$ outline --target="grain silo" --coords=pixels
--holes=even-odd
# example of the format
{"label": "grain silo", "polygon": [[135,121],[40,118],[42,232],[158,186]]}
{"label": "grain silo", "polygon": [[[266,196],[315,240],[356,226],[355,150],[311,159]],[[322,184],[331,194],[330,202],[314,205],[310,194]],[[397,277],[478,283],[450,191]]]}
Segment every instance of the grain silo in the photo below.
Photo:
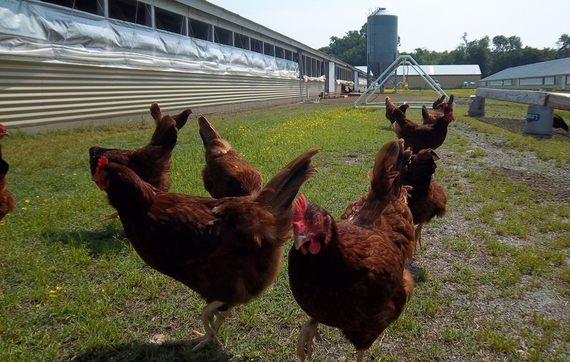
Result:
{"label": "grain silo", "polygon": [[398,39],[398,17],[381,7],[377,9],[367,17],[367,47],[368,71],[373,73],[374,78],[378,78],[397,57]]}

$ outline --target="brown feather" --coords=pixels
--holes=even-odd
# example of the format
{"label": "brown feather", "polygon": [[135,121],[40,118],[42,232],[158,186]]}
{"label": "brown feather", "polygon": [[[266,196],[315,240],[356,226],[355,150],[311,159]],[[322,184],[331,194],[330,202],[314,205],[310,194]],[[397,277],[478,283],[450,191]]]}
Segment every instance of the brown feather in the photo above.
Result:
{"label": "brown feather", "polygon": [[14,197],[12,193],[7,189],[7,180],[6,176],[8,172],[9,168],[9,164],[3,159],[2,154],[2,149],[0,144],[0,220],[2,220],[6,215],[14,210],[16,206],[16,202]]}
{"label": "brown feather", "polygon": [[414,224],[419,225],[416,229],[416,242],[421,248],[421,229],[425,223],[429,223],[433,217],[443,217],[446,212],[446,208],[447,196],[445,191],[435,180],[434,175],[436,168],[435,161],[440,159],[432,149],[422,149],[413,158],[402,174],[402,183],[411,186],[409,193],[408,205],[412,213]]}
{"label": "brown feather", "polygon": [[301,358],[305,358],[304,350],[312,350],[312,335],[306,332],[320,323],[339,328],[361,354],[369,348],[387,326],[398,318],[413,290],[413,280],[410,273],[405,269],[405,263],[411,258],[414,248],[414,233],[411,213],[406,203],[407,188],[400,185],[400,175],[411,154],[403,148],[403,139],[389,142],[381,148],[377,155],[372,173],[370,191],[362,197],[358,208],[350,211],[346,216],[335,222],[330,214],[320,206],[310,203],[305,207],[302,199],[297,203],[294,218],[295,242],[289,253],[289,263],[288,272],[291,289],[296,300],[303,310],[311,317],[311,321],[303,327],[297,350]]}
{"label": "brown feather", "polygon": [[[177,142],[177,135],[178,131],[177,122],[173,117],[166,115],[163,116],[157,104],[156,103],[151,106],[151,112],[154,118],[160,114],[161,118],[156,124],[156,127],[148,144],[140,148],[134,150],[130,150],[113,148],[105,148],[94,146],[89,149],[91,173],[94,176],[97,163],[100,157],[104,156],[108,158],[110,162],[118,163],[133,169],[143,180],[160,189],[166,191],[170,188],[171,180],[169,174],[171,159],[171,153]],[[188,109],[176,116],[181,121],[188,118],[192,110]]]}
{"label": "brown feather", "polygon": [[[286,201],[294,198],[303,182],[315,172],[309,160],[318,150],[312,150],[301,155],[270,181],[271,188],[264,188],[253,195],[218,199],[164,192],[143,181],[132,169],[112,162],[101,166],[93,178],[107,194],[110,205],[116,208],[127,237],[138,254],[146,263],[158,271],[179,281],[195,291],[208,302],[222,302],[220,309],[226,311],[236,305],[246,303],[258,296],[274,281],[280,268],[285,243],[291,234],[291,204],[285,205]],[[205,325],[207,331],[212,329]],[[219,324],[215,324],[216,331]]]}
{"label": "brown feather", "polygon": [[215,128],[204,116],[200,115],[198,119],[199,131],[201,137],[204,145],[206,163],[202,171],[202,177],[205,188],[212,197],[219,198],[233,196],[244,196],[249,195],[261,189],[262,185],[262,179],[261,175],[255,167],[243,159],[230,144],[229,142],[221,137]]}

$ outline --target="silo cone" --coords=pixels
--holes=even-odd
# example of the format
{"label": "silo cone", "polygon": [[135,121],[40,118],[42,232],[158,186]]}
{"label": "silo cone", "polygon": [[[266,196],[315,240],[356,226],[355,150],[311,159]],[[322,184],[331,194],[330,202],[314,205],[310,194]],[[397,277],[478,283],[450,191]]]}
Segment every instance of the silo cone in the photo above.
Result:
{"label": "silo cone", "polygon": [[548,136],[552,136],[553,132],[553,108],[549,107],[534,105],[529,105],[527,111],[525,128],[524,133],[535,135]]}

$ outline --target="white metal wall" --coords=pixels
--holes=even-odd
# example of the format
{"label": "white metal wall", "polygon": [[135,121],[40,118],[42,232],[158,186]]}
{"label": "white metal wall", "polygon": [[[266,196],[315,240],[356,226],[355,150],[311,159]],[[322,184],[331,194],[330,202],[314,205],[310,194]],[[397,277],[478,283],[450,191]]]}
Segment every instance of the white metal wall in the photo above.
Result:
{"label": "white metal wall", "polygon": [[151,102],[158,102],[165,112],[178,112],[188,107],[194,109],[194,114],[218,111],[232,111],[278,104],[292,103],[316,97],[324,88],[324,82],[303,82],[296,80],[267,78],[255,76],[244,76],[209,74],[154,70],[138,70],[123,68],[66,64],[53,62],[0,59],[0,122],[10,128],[14,128],[81,123],[108,120],[119,121],[147,117]]}

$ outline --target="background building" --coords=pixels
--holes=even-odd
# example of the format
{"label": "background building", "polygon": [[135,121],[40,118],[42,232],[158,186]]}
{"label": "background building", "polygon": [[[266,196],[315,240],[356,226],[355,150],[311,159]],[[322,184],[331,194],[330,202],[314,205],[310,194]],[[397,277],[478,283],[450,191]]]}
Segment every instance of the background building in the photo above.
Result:
{"label": "background building", "polygon": [[82,123],[107,120],[150,119],[148,108],[152,102],[158,102],[167,114],[192,106],[196,114],[216,111],[230,111],[317,99],[322,94],[339,95],[353,88],[365,74],[350,65],[231,12],[202,0],[0,0],[0,114],[3,124],[12,128]]}
{"label": "background building", "polygon": [[481,87],[513,89],[536,90],[570,90],[570,58],[564,58],[555,60],[531,64],[509,68],[489,76],[481,80]]}

